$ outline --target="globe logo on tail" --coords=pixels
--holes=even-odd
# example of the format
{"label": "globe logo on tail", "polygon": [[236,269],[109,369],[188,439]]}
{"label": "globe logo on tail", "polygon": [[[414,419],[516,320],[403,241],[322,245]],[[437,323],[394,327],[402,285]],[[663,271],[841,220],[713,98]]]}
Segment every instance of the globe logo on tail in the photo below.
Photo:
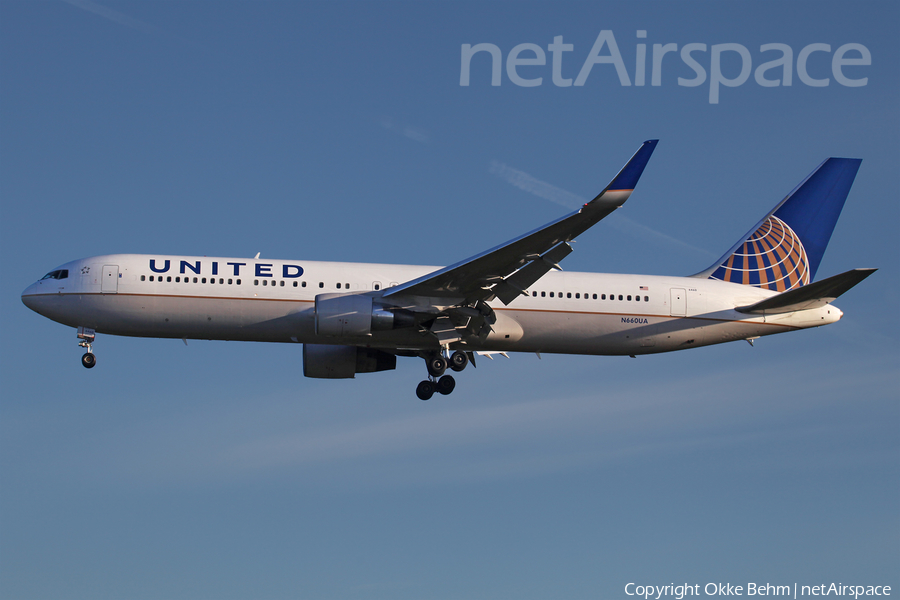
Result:
{"label": "globe logo on tail", "polygon": [[781,292],[808,284],[810,280],[809,261],[805,250],[798,236],[785,222],[771,215],[728,259],[717,268],[710,278],[777,291]]}

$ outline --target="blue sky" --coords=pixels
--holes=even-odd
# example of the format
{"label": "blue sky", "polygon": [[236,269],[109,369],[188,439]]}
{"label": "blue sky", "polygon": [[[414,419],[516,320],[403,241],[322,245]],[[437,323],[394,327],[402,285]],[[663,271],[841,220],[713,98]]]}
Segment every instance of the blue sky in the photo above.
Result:
{"label": "blue sky", "polygon": [[[895,37],[900,8],[893,2],[462,3],[0,1],[0,242],[6,261],[0,305],[8,334],[0,366],[0,598],[625,598],[625,583],[831,583],[900,586],[898,298],[900,271],[896,242],[900,217],[900,66]],[[82,369],[74,332],[26,310],[18,296],[26,286],[61,263],[84,256],[123,252],[434,264],[451,264],[563,215],[567,200],[596,195],[645,139],[661,139],[637,190],[622,210],[581,237],[565,269],[688,275],[708,266],[829,155],[864,159],[817,276],[826,277],[858,266],[881,269],[836,303],[846,316],[830,328],[639,359],[516,355],[465,370],[453,395],[423,404],[412,391],[425,372],[420,360],[402,359],[397,370],[340,382],[303,379],[298,346],[97,337],[98,368]],[[564,36],[562,77],[575,79],[602,30],[612,31],[632,83],[637,44],[706,44],[711,52],[694,55],[710,74],[712,45],[740,44],[748,49],[754,68],[773,57],[759,46],[776,42],[792,47],[792,86],[723,86],[712,105],[709,85],[681,86],[695,75],[675,52],[663,57],[660,86],[622,86],[613,65],[597,64],[583,86],[554,86],[548,44]],[[516,86],[503,68],[500,86],[491,86],[487,53],[473,59],[470,86],[460,86],[462,44],[494,43],[505,57],[520,43],[544,48],[547,65],[517,67],[522,78],[544,77],[539,87]],[[865,45],[872,65],[844,67],[845,75],[868,82],[852,88],[837,83],[830,63],[839,46]],[[830,84],[813,88],[798,79],[797,55],[811,43],[831,46],[808,57],[808,74]],[[737,52],[724,52],[721,73],[735,78],[741,67]],[[529,177],[530,185],[513,185],[512,171]]]}

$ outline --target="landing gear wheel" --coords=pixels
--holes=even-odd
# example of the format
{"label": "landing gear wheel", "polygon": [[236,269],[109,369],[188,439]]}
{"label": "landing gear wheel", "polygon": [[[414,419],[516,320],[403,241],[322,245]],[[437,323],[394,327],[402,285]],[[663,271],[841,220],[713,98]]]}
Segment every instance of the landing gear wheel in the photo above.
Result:
{"label": "landing gear wheel", "polygon": [[416,394],[419,399],[425,401],[430,399],[433,395],[435,391],[435,383],[428,380],[426,380],[419,383],[416,389]]}
{"label": "landing gear wheel", "polygon": [[84,367],[89,369],[94,367],[96,364],[96,357],[90,352],[86,352],[82,357],[82,363]]}
{"label": "landing gear wheel", "polygon": [[437,355],[426,360],[427,368],[429,375],[436,378],[442,376],[447,367],[447,360],[439,355]]}
{"label": "landing gear wheel", "polygon": [[449,375],[444,375],[437,381],[436,386],[436,391],[443,395],[448,395],[454,390],[455,386],[455,381],[453,377]]}
{"label": "landing gear wheel", "polygon": [[454,371],[459,372],[463,371],[466,367],[469,361],[468,356],[462,351],[455,351],[450,357],[449,364],[450,368]]}

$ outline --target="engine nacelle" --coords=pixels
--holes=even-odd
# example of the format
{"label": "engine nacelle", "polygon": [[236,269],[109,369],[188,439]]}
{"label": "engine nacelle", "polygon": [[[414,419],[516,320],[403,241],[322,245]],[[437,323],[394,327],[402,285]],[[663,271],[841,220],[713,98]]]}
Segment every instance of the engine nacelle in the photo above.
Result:
{"label": "engine nacelle", "polygon": [[341,378],[354,378],[356,373],[367,373],[396,369],[396,355],[379,350],[354,346],[303,344],[303,372],[305,377],[334,379]]}
{"label": "engine nacelle", "polygon": [[365,295],[328,293],[317,295],[315,299],[315,323],[317,335],[340,337],[356,337],[370,335],[372,331],[381,331],[415,325],[415,319],[404,311],[391,311],[373,302],[373,298]]}

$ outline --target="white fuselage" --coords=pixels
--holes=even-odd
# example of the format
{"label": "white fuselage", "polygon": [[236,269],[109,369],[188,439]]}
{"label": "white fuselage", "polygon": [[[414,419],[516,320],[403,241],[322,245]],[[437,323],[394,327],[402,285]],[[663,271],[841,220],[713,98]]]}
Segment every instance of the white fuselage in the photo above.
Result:
{"label": "white fuselage", "polygon": [[[73,261],[58,268],[67,271],[66,278],[44,279],[29,286],[22,295],[23,302],[40,314],[66,325],[93,329],[98,333],[145,337],[360,345],[375,348],[414,350],[439,347],[435,338],[414,328],[379,331],[357,338],[334,338],[317,335],[315,325],[315,296],[324,293],[376,293],[432,272],[440,267],[427,266],[146,255],[105,255]],[[544,276],[508,306],[496,301],[490,303],[498,318],[486,339],[464,345],[468,350],[537,352],[606,355],[630,355],[663,352],[761,336],[836,322],[843,314],[834,306],[768,316],[743,314],[734,310],[776,294],[754,287],[700,278],[567,272],[551,272]]]}

